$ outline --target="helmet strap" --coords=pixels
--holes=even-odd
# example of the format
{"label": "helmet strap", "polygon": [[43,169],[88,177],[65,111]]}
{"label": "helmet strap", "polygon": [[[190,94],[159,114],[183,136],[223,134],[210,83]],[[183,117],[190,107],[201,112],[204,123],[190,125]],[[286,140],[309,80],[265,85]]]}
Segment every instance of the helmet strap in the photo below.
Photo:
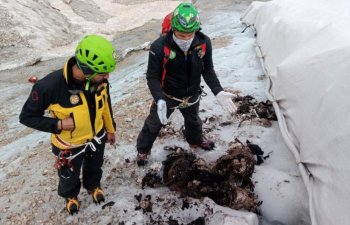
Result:
{"label": "helmet strap", "polygon": [[91,76],[87,77],[86,78],[85,91],[88,91],[90,88],[91,79],[92,79],[98,74],[96,73],[92,74]]}
{"label": "helmet strap", "polygon": [[88,91],[90,87],[90,80],[87,80],[86,84],[85,82],[85,91]]}
{"label": "helmet strap", "polygon": [[[87,66],[86,65],[82,63],[77,59],[77,65],[80,70],[84,75],[86,80],[85,87],[85,91],[88,91],[90,88],[91,78],[92,80],[94,76],[95,77],[98,73],[96,73],[96,72],[91,75],[84,74],[86,73],[86,67],[87,69],[88,67],[89,71],[93,71],[92,69]],[[85,70],[83,67],[83,64],[85,66]]]}

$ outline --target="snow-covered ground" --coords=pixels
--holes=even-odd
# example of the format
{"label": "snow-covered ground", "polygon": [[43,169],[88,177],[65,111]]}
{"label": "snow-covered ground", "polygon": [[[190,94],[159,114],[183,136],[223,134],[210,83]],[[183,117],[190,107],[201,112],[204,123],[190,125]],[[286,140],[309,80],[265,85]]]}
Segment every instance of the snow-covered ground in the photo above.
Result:
{"label": "snow-covered ground", "polygon": [[1,11],[0,18],[0,33],[2,37],[0,40],[0,48],[1,55],[6,56],[0,59],[0,70],[15,68],[18,66],[30,65],[42,60],[71,55],[78,41],[86,34],[97,33],[112,39],[116,32],[130,30],[143,25],[151,20],[163,18],[165,14],[172,10],[178,5],[180,1],[128,1],[127,5],[120,1],[88,0],[81,1],[79,0],[40,0],[36,1],[22,0],[14,1],[0,1],[0,7]]}
{"label": "snow-covered ground", "polygon": [[[24,127],[18,123],[18,114],[32,86],[26,82],[27,77],[34,72],[41,77],[52,70],[62,67],[65,59],[56,59],[46,62],[39,63],[35,66],[2,71],[0,75],[0,86],[2,93],[0,116],[0,130],[3,134],[0,140],[0,214],[0,224],[124,224],[143,224],[150,223],[150,215],[135,210],[138,204],[133,195],[152,195],[153,208],[152,217],[167,220],[171,217],[186,225],[199,217],[206,217],[207,224],[256,224],[256,216],[251,213],[239,212],[218,206],[209,199],[189,199],[191,207],[185,210],[181,209],[183,202],[177,193],[171,192],[166,188],[140,188],[140,180],[146,171],[136,167],[134,160],[136,155],[135,146],[136,138],[148,113],[151,96],[146,86],[145,75],[148,51],[141,51],[132,53],[118,64],[117,71],[111,75],[111,95],[118,131],[118,145],[116,149],[110,146],[106,148],[104,171],[102,186],[107,193],[107,201],[113,201],[114,205],[103,210],[92,203],[90,197],[83,189],[80,194],[81,210],[78,215],[70,216],[63,210],[64,202],[57,194],[57,176],[53,167],[54,159],[50,152],[49,135]],[[264,127],[256,123],[245,121],[239,126],[239,120],[226,114],[216,101],[212,93],[205,87],[209,95],[201,100],[201,108],[206,110],[200,114],[202,118],[215,115],[221,121],[232,121],[231,125],[215,129],[209,135],[218,141],[215,151],[207,152],[198,150],[194,153],[208,161],[214,161],[226,152],[229,142],[237,138],[243,141],[247,139],[260,146],[265,153],[270,155],[262,165],[256,166],[256,171],[253,176],[259,201],[263,201],[261,208],[260,224],[276,224],[295,225],[310,224],[308,213],[308,198],[294,159],[282,139],[277,122],[273,122],[271,127]],[[242,95],[251,95],[259,100],[265,101],[265,78],[254,50],[255,37],[253,31],[248,29],[244,32],[240,20],[241,13],[248,5],[250,1],[196,1],[200,12],[204,33],[211,37],[213,45],[213,58],[216,71],[223,87],[238,92]],[[129,47],[136,47],[155,38],[160,30],[161,21],[150,21],[151,17],[143,23],[128,28],[142,27],[117,35],[109,34],[117,48],[121,51]],[[180,138],[172,136],[156,140],[151,157],[151,163],[163,162],[168,152],[162,149],[166,145],[176,144],[188,149],[188,145]],[[175,5],[175,1],[160,1],[149,3],[142,1],[145,6],[152,6],[154,11],[160,12],[157,20]],[[183,122],[180,112],[175,112],[170,119],[176,129],[180,129]],[[96,0],[101,10],[112,14],[117,1],[110,2],[111,6],[105,5]],[[68,48],[74,48],[73,44],[60,47],[65,50],[62,56],[66,56]],[[84,28],[94,30],[96,23],[91,23]],[[130,11],[130,18],[125,14],[127,22],[137,11]],[[170,7],[164,9],[164,4]],[[132,163],[126,163],[127,158]],[[102,23],[107,24],[108,19]]]}

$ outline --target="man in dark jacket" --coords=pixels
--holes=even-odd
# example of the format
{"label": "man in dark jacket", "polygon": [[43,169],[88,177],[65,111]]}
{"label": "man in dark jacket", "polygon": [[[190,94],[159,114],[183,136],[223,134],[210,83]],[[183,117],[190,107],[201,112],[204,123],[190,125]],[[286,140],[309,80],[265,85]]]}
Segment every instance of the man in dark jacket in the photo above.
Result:
{"label": "man in dark jacket", "polygon": [[199,116],[200,84],[202,76],[209,87],[223,107],[232,114],[237,110],[232,100],[233,94],[223,91],[214,69],[212,58],[212,48],[210,39],[205,35],[199,31],[200,27],[200,23],[198,13],[194,6],[189,3],[181,3],[174,11],[171,20],[172,31],[157,39],[152,45],[150,51],[147,73],[147,80],[150,91],[154,99],[150,112],[138,137],[137,142],[137,164],[140,166],[147,164],[147,156],[150,152],[153,144],[162,126],[167,123],[167,119],[175,109],[179,109],[185,119],[186,139],[191,147],[200,147],[206,150],[210,150],[214,148],[214,144],[211,140],[204,141],[202,135],[202,122]]}
{"label": "man in dark jacket", "polygon": [[[92,196],[94,202],[99,203],[104,200],[104,193],[101,188],[100,182],[102,175],[102,169],[104,150],[106,141],[114,145],[116,127],[113,118],[111,103],[110,99],[108,78],[110,73],[114,71],[116,63],[114,49],[110,42],[101,36],[93,35],[88,35],[80,41],[76,49],[75,56],[69,59],[63,69],[53,72],[35,83],[28,99],[24,105],[20,117],[20,122],[29,127],[42,131],[51,133],[52,152],[56,155],[56,166],[59,177],[58,194],[66,199],[66,209],[70,214],[77,213],[79,209],[78,195],[81,187],[80,174],[81,167],[83,167],[83,185]],[[50,117],[44,115],[45,110],[49,110]]]}

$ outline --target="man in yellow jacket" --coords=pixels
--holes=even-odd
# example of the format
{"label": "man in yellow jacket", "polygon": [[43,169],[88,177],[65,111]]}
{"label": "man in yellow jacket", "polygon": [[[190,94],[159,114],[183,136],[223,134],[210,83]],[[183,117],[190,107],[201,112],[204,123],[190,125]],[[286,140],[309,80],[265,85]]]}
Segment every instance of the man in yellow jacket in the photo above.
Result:
{"label": "man in yellow jacket", "polygon": [[[115,51],[111,43],[101,36],[95,35],[88,35],[81,40],[76,49],[75,56],[70,58],[62,69],[51,73],[35,83],[20,115],[20,122],[29,127],[42,131],[51,133],[52,151],[57,158],[55,166],[57,168],[59,177],[58,194],[66,199],[66,209],[70,214],[77,213],[79,209],[79,202],[77,197],[80,191],[81,183],[79,176],[81,168],[83,168],[82,180],[83,186],[92,196],[93,202],[98,203],[104,201],[104,193],[101,188],[100,182],[102,175],[102,168],[105,142],[114,144],[116,127],[113,117],[108,84],[109,73],[114,71],[116,63]],[[45,116],[45,110],[49,110],[50,116]]]}

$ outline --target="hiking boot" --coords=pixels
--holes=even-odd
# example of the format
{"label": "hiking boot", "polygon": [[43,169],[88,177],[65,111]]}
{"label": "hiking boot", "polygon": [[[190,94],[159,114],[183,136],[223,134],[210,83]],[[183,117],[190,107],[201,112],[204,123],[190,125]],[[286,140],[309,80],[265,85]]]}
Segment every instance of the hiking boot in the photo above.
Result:
{"label": "hiking boot", "polygon": [[92,195],[93,201],[94,203],[99,204],[100,204],[100,203],[105,201],[104,193],[101,188],[98,187],[96,188],[92,191],[90,191],[88,192]]}
{"label": "hiking boot", "polygon": [[78,197],[75,197],[71,198],[66,198],[66,209],[72,216],[74,213],[78,213],[79,209],[79,202],[77,198]]}
{"label": "hiking boot", "polygon": [[200,145],[190,145],[191,148],[201,148],[207,151],[213,150],[215,146],[215,143],[214,142],[210,140],[205,140],[207,141],[203,141]]}
{"label": "hiking boot", "polygon": [[137,164],[139,167],[144,166],[146,166],[148,162],[147,156],[149,155],[146,153],[139,153],[137,154],[137,158],[136,160]]}

